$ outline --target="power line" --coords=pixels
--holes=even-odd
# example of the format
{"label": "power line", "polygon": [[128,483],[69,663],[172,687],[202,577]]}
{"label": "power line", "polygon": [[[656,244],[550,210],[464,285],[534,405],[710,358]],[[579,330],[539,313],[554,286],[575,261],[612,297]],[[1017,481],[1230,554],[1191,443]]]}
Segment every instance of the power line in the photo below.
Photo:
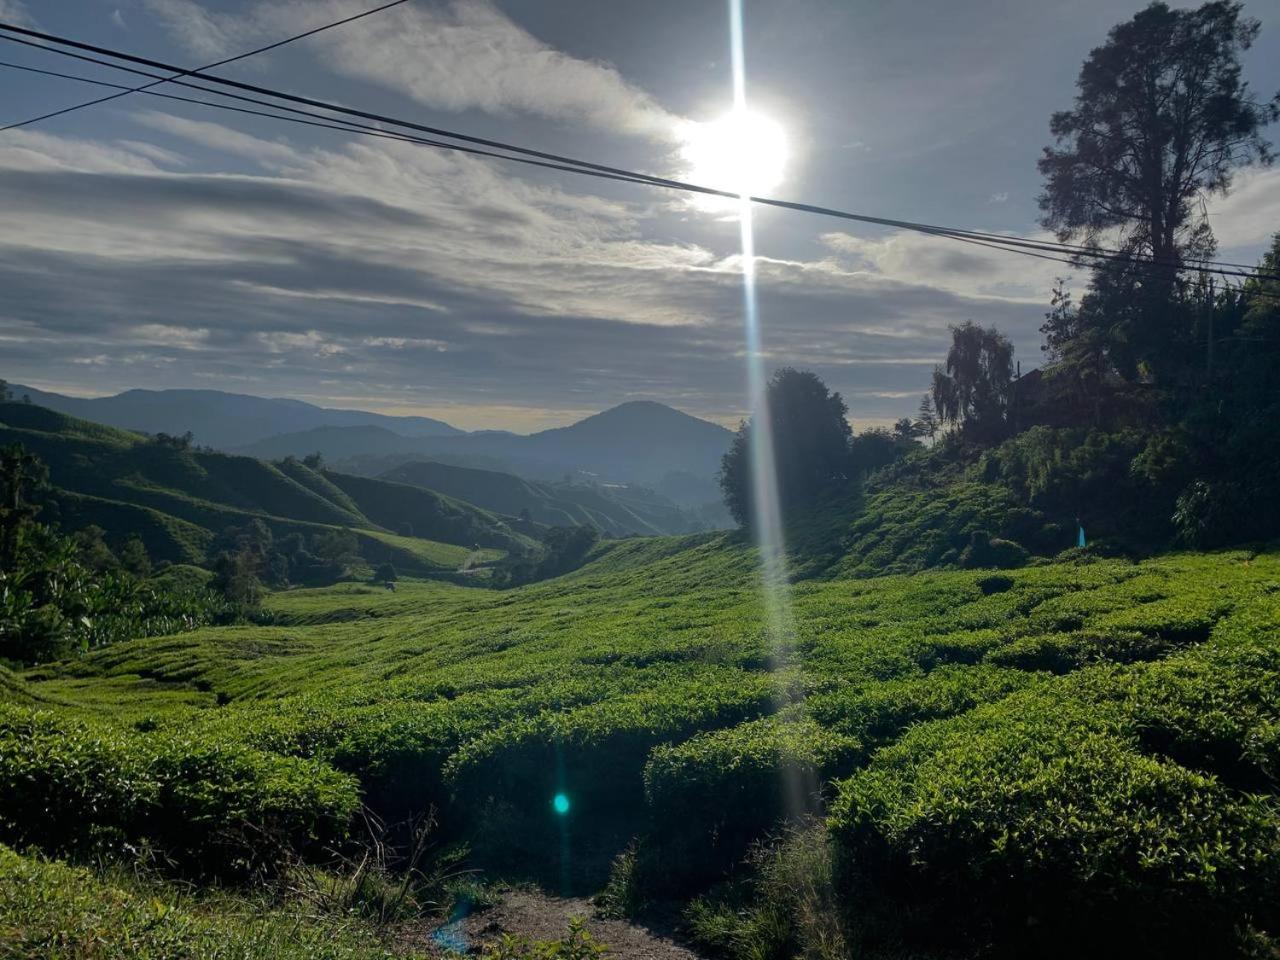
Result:
{"label": "power line", "polygon": [[[633,171],[447,130],[203,73],[201,80],[347,116],[352,116],[508,152],[515,156],[399,135],[390,138],[591,176],[737,200],[743,198],[733,192]],[[746,198],[753,203],[971,242],[1025,255],[1056,254],[1070,256],[1066,262],[1076,266],[1087,260],[1118,262],[1150,270],[1183,269],[1226,276],[1280,280],[1278,276],[1260,274],[1253,268],[1243,270],[1227,269],[1236,265],[1209,266],[1215,261],[1192,261],[1203,266],[1178,265],[1119,251],[1050,242],[874,216],[798,202],[753,196]],[[63,46],[102,54],[108,57],[181,74],[192,72],[173,65],[0,22],[0,30],[35,37]],[[175,80],[180,85],[317,119],[329,124],[345,124],[335,129],[362,129],[374,136],[389,136],[385,131],[244,96]],[[2,34],[0,38],[133,73],[151,74]],[[202,101],[205,106],[226,106]]]}
{"label": "power line", "polygon": [[[483,157],[515,161],[564,172],[581,172],[576,168],[560,164],[513,157],[492,151],[385,130],[351,121],[329,122],[253,109],[139,88],[0,60],[0,67],[115,89],[144,93],[149,96],[177,102],[220,109],[241,114],[294,123],[317,128],[445,149]],[[1012,251],[1000,245],[959,235],[950,235],[949,239],[1004,252],[1017,252],[1023,255],[1071,266],[1079,266],[1078,262],[1068,257],[1028,251]],[[255,103],[266,103],[256,99],[213,91],[195,84],[175,81],[176,85]],[[599,177],[646,185],[646,180],[612,176],[599,173]],[[1250,297],[1271,300],[1280,297],[1261,290],[1251,292]],[[290,108],[271,105],[274,109],[285,110],[311,117],[321,116]],[[117,67],[129,72],[145,76],[151,75],[131,68]],[[90,58],[80,58],[109,66],[106,62]],[[43,50],[48,48],[33,44]]]}
{"label": "power line", "polygon": [[217,61],[198,68],[179,70],[173,76],[157,79],[150,83],[131,88],[125,88],[116,93],[0,127],[0,132],[20,128],[123,97],[132,93],[141,92],[166,82],[193,75],[270,51],[317,34],[364,18],[402,4],[409,0],[393,0],[380,6],[309,30],[274,42],[244,53]]}
{"label": "power line", "polygon": [[[580,169],[565,165],[508,156],[497,152],[440,141],[342,120],[310,120],[299,117],[239,107],[230,104],[215,102],[139,88],[4,61],[0,61],[0,66],[52,77],[134,92],[141,92],[152,97],[325,129],[427,146],[495,159],[511,160],[558,171],[580,173]],[[269,106],[278,110],[287,110],[310,117],[322,116],[250,98],[228,94],[181,81],[171,81],[176,85]],[[644,179],[599,174],[598,176],[623,182],[646,184]],[[106,62],[83,57],[77,58],[109,66]],[[141,71],[118,67],[134,74],[149,75]],[[34,44],[30,44],[41,49],[53,49]]]}

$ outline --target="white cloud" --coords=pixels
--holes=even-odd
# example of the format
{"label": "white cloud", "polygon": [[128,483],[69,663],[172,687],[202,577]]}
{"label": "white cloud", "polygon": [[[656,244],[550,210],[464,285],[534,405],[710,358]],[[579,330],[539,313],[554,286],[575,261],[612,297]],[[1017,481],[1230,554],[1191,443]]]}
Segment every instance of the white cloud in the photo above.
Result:
{"label": "white cloud", "polygon": [[19,26],[30,28],[35,28],[37,24],[21,0],[0,0],[0,20]]}
{"label": "white cloud", "polygon": [[[1043,260],[1025,255],[913,232],[902,231],[889,234],[878,240],[841,232],[826,233],[822,237],[823,242],[852,268],[904,283],[939,287],[974,297],[985,297],[1039,304],[1046,302],[1057,277],[1083,276],[1085,271],[1072,265]],[[1038,234],[1030,238],[1052,240],[1047,234]]]}
{"label": "white cloud", "polygon": [[127,25],[121,10],[117,8],[113,10],[110,18],[114,25],[121,29],[127,29]]}
{"label": "white cloud", "polygon": [[[645,92],[626,81],[611,64],[572,57],[537,39],[486,0],[454,0],[444,5],[408,4],[321,34],[305,42],[319,47],[327,64],[340,73],[403,93],[426,105],[452,111],[475,109],[497,114],[524,113],[674,143],[680,121]],[[259,4],[245,17],[210,13],[193,0],[145,0],[149,6],[191,52],[210,59],[232,55],[269,37],[287,36],[349,16],[354,12],[348,0],[281,0]]]}
{"label": "white cloud", "polygon": [[[93,358],[96,383],[134,386],[153,371],[155,384],[176,385],[203,374],[215,380],[257,376],[276,394],[309,390],[328,377],[333,395],[365,397],[363,403],[480,404],[494,410],[520,405],[578,407],[642,396],[678,401],[693,412],[731,418],[741,403],[742,360],[740,271],[737,257],[698,244],[663,242],[654,209],[524,181],[481,161],[399,143],[356,141],[329,150],[263,141],[212,125],[144,113],[140,122],[197,141],[234,143],[259,173],[211,176],[130,148],[17,130],[0,149],[0,338],[5,336],[8,379],[51,384],[66,380],[65,357]],[[997,324],[1033,350],[1044,297],[980,299],[981,270],[965,262],[944,273],[921,265],[919,248],[832,234],[832,257],[817,262],[761,258],[757,270],[766,349],[773,361],[814,368],[847,392],[860,423],[902,415],[945,347],[947,325],[970,317]]]}
{"label": "white cloud", "polygon": [[1236,176],[1231,193],[1227,196],[1210,198],[1209,205],[1210,221],[1221,250],[1251,248],[1269,245],[1271,238],[1280,228],[1280,167],[1250,169]]}
{"label": "white cloud", "polygon": [[249,47],[249,39],[254,33],[254,26],[244,20],[210,13],[197,0],[145,0],[147,7],[177,38],[184,46],[203,60],[217,60],[243,51]]}
{"label": "white cloud", "polygon": [[244,156],[254,160],[276,163],[288,163],[298,160],[298,155],[292,147],[280,142],[267,140],[215,123],[188,119],[156,111],[144,111],[134,115],[135,121],[213,150]]}

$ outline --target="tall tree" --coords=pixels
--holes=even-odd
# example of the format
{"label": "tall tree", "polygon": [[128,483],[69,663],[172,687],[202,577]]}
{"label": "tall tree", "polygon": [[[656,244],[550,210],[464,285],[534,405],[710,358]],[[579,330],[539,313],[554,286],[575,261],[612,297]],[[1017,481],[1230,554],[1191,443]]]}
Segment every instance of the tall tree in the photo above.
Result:
{"label": "tall tree", "polygon": [[973,439],[983,441],[996,439],[1004,433],[1010,399],[1013,374],[1013,345],[995,328],[984,328],[970,321],[951,328],[953,342],[949,350],[944,367],[935,368],[931,393],[933,405],[941,422],[957,426]]}
{"label": "tall tree", "polygon": [[1257,100],[1241,77],[1240,58],[1259,34],[1259,22],[1242,16],[1242,3],[1216,0],[1193,10],[1173,10],[1164,2],[1156,2],[1110,32],[1107,42],[1092,52],[1080,71],[1074,108],[1054,114],[1050,125],[1056,144],[1046,148],[1038,166],[1046,181],[1040,201],[1044,225],[1064,241],[1079,239],[1090,246],[1115,233],[1124,252],[1154,259],[1160,270],[1127,277],[1130,298],[1139,301],[1138,328],[1130,334],[1139,361],[1151,361],[1179,338],[1163,328],[1176,316],[1166,309],[1176,288],[1178,270],[1189,260],[1211,255],[1215,243],[1206,218],[1198,214],[1207,195],[1227,193],[1236,169],[1255,162],[1269,163],[1273,157],[1260,131],[1280,115],[1280,94],[1268,102]]}
{"label": "tall tree", "polygon": [[19,534],[23,526],[31,523],[41,508],[31,500],[33,493],[48,484],[48,469],[35,454],[28,453],[19,443],[0,450],[0,572],[10,568],[16,555]]}
{"label": "tall tree", "polygon": [[935,439],[939,425],[939,422],[931,394],[926,392],[922,398],[918,410],[917,424],[919,436],[927,436],[931,441]]}
{"label": "tall tree", "polygon": [[[831,392],[816,374],[784,367],[775,373],[766,390],[780,500],[784,509],[813,502],[822,491],[848,477],[850,444],[852,431],[847,419],[847,408],[839,393]],[[723,457],[720,481],[727,507],[740,525],[749,525],[752,514],[753,483],[751,453],[755,437],[755,425],[748,420],[741,425],[729,452]]]}

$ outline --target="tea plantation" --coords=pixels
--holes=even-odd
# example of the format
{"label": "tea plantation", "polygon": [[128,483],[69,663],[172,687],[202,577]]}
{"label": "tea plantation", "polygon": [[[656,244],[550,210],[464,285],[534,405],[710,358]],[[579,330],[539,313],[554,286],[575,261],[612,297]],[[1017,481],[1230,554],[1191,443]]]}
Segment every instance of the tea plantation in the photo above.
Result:
{"label": "tea plantation", "polygon": [[[392,825],[434,809],[436,849],[466,844],[466,863],[489,878],[529,879],[554,892],[607,892],[606,906],[621,913],[672,903],[701,947],[735,956],[1270,956],[1280,925],[1280,553],[1175,554],[1138,563],[1080,558],[1004,571],[979,570],[800,582],[791,587],[789,635],[767,635],[752,551],[727,535],[608,542],[576,573],[505,593],[423,580],[393,592],[352,584],[272,595],[275,625],[222,627],[116,644],[73,661],[0,675],[0,851],[0,941],[62,945],[29,955],[258,956],[189,946],[221,939],[233,906],[193,894],[172,904],[144,884],[198,883],[198,889],[275,890],[273,879],[357,848],[368,815]],[[786,874],[791,897],[807,884],[836,906],[833,931],[817,937],[801,907],[781,909],[772,884]],[[320,920],[308,920],[274,956],[379,956],[339,923],[321,953],[302,950]],[[143,857],[155,870],[122,886],[115,871]],[[274,937],[270,908],[237,937]],[[93,955],[64,946],[110,928]],[[154,952],[127,953],[127,936]]]}

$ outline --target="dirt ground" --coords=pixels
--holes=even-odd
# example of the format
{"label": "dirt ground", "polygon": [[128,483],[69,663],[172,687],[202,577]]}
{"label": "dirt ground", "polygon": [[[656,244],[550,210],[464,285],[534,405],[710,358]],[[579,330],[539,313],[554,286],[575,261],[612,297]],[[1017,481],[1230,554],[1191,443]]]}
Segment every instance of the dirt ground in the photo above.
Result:
{"label": "dirt ground", "polygon": [[565,935],[570,919],[583,918],[589,933],[608,947],[608,956],[617,960],[701,960],[698,954],[676,942],[666,932],[621,920],[597,919],[593,904],[587,899],[553,897],[531,889],[512,889],[505,892],[501,903],[436,929],[421,929],[408,932],[401,938],[405,945],[442,954],[452,951],[474,951],[506,934],[518,935],[537,940],[560,939]]}

